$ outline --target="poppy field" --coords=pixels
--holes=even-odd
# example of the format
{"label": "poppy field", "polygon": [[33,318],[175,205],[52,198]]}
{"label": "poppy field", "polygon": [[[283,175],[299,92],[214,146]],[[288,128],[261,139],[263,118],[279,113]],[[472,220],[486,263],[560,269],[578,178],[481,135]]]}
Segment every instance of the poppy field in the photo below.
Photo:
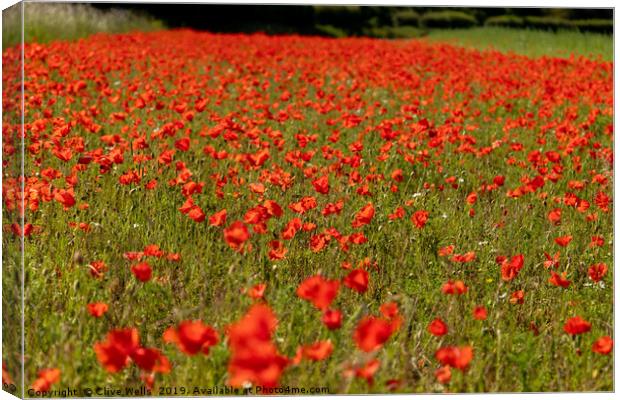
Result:
{"label": "poppy field", "polygon": [[[122,390],[123,395],[205,395],[210,388],[238,388],[260,393],[295,394],[284,390],[303,387],[306,394],[592,391],[613,391],[613,63],[601,59],[538,57],[469,49],[425,41],[224,34],[172,30],[148,33],[96,34],[85,39],[24,45],[23,176],[22,180],[20,47],[3,51],[3,385],[25,383],[25,395],[66,397],[68,388]],[[24,373],[21,377],[21,312],[17,300],[24,295]],[[25,290],[20,289],[22,236]]]}

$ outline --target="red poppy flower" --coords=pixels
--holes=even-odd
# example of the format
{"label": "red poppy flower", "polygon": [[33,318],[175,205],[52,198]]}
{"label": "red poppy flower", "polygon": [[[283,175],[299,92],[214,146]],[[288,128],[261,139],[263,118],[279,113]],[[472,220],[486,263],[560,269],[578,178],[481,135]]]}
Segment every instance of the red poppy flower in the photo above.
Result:
{"label": "red poppy flower", "polygon": [[521,253],[517,255],[512,257],[509,261],[505,259],[502,263],[501,270],[502,280],[509,281],[514,279],[523,267],[524,263],[524,257]]}
{"label": "red poppy flower", "polygon": [[293,203],[288,206],[293,211],[299,214],[304,214],[309,211],[317,207],[317,203],[315,198],[311,196],[307,196],[302,198],[299,202]]}
{"label": "red poppy flower", "polygon": [[135,277],[142,282],[146,282],[150,280],[152,276],[152,270],[151,266],[147,263],[146,262],[142,262],[134,265],[130,268]]}
{"label": "red poppy flower", "polygon": [[473,192],[466,197],[466,203],[470,205],[471,205],[475,204],[478,198],[478,197],[477,193]]}
{"label": "red poppy flower", "polygon": [[371,316],[363,317],[360,321],[354,333],[353,338],[359,348],[366,352],[370,352],[379,349],[390,337],[394,331],[394,327],[392,323],[384,319]]}
{"label": "red poppy flower", "polygon": [[281,241],[275,240],[270,242],[269,243],[270,251],[268,252],[268,256],[270,260],[281,260],[285,258],[288,251],[289,250],[284,247],[284,245]]}
{"label": "red poppy flower", "polygon": [[596,195],[595,199],[595,203],[599,209],[600,209],[604,212],[609,212],[609,205],[611,200],[610,199],[604,192],[598,192]]}
{"label": "red poppy flower", "polygon": [[473,348],[470,346],[463,346],[461,347],[451,346],[439,348],[435,354],[435,358],[444,366],[448,366],[456,368],[463,370],[467,367],[473,358]]}
{"label": "red poppy flower", "polygon": [[399,316],[399,312],[397,303],[393,302],[388,302],[383,304],[382,304],[379,309],[380,313],[386,318],[390,320],[391,320]]}
{"label": "red poppy flower", "polygon": [[159,350],[152,348],[138,348],[131,356],[133,360],[140,369],[144,371],[150,372],[169,373],[171,370],[171,366],[168,359]]}
{"label": "red poppy flower", "polygon": [[253,384],[270,388],[277,386],[280,376],[289,362],[287,358],[279,354],[271,339],[277,325],[277,319],[271,310],[267,305],[258,303],[252,306],[246,315],[237,322],[227,328],[228,343],[231,353],[228,366],[229,377],[228,382],[231,386],[240,387],[248,382]]}
{"label": "red poppy flower", "polygon": [[222,209],[209,217],[209,224],[212,226],[223,226],[226,222],[227,215],[227,211],[226,209]]}
{"label": "red poppy flower", "polygon": [[583,319],[579,316],[576,316],[568,319],[563,328],[565,332],[571,335],[577,335],[585,333],[591,331],[591,324],[587,321]]}
{"label": "red poppy flower", "polygon": [[449,280],[449,281],[445,283],[442,287],[442,292],[445,294],[455,294],[460,295],[465,294],[468,290],[468,289],[464,282],[459,280],[453,282],[453,281]]}
{"label": "red poppy flower", "polygon": [[523,304],[524,302],[524,294],[525,294],[523,290],[517,290],[511,294],[510,301],[509,299],[510,303],[515,305],[518,304]]}
{"label": "red poppy flower", "polygon": [[329,192],[329,181],[328,176],[325,175],[318,178],[312,181],[312,184],[317,192],[323,194],[328,194]]}
{"label": "red poppy flower", "polygon": [[563,272],[562,275],[559,274],[554,271],[551,271],[551,276],[549,279],[549,283],[550,283],[555,286],[566,288],[570,286],[571,282],[571,281],[566,279],[566,272]]}
{"label": "red poppy flower", "polygon": [[108,372],[114,373],[120,371],[128,364],[130,357],[139,347],[139,338],[138,331],[133,328],[128,329],[119,329],[109,332],[105,341],[96,343],[94,349],[98,360]]}
{"label": "red poppy flower", "polygon": [[355,370],[355,376],[362,379],[366,380],[368,385],[372,385],[374,380],[374,376],[378,370],[380,366],[379,360],[373,359],[361,367]]}
{"label": "red poppy flower", "polygon": [[486,320],[487,318],[487,311],[485,307],[483,306],[476,306],[473,311],[473,315],[474,319],[479,320]]}
{"label": "red poppy flower", "polygon": [[302,226],[302,221],[298,218],[293,218],[285,227],[282,231],[282,237],[284,240],[288,240],[292,239],[299,230],[301,230]]}
{"label": "red poppy flower", "polygon": [[264,209],[265,209],[267,214],[271,217],[275,217],[277,218],[281,217],[283,213],[282,209],[278,203],[272,200],[266,200],[263,204]]}
{"label": "red poppy flower", "polygon": [[328,309],[324,312],[322,317],[322,321],[328,329],[332,330],[339,329],[342,323],[342,315],[341,311]]}
{"label": "red poppy flower", "polygon": [[87,305],[88,312],[93,316],[97,318],[98,318],[104,315],[108,310],[108,305],[104,303],[91,303]]}
{"label": "red poppy flower", "polygon": [[325,359],[329,357],[333,351],[333,343],[329,340],[325,340],[323,341],[319,341],[313,344],[303,347],[303,355],[304,357],[313,361],[319,361]]}
{"label": "red poppy flower", "polygon": [[187,214],[189,218],[190,218],[196,222],[202,222],[204,221],[206,216],[200,207],[196,205],[194,205],[188,212]]}
{"label": "red poppy flower", "polygon": [[367,291],[369,282],[369,276],[368,272],[362,269],[354,269],[343,279],[343,283],[348,287],[360,293],[363,293]]}
{"label": "red poppy flower", "polygon": [[356,214],[352,223],[353,228],[357,228],[369,224],[373,218],[375,213],[374,207],[372,203],[369,203],[365,206]]}
{"label": "red poppy flower", "polygon": [[171,327],[164,331],[163,338],[166,343],[175,343],[181,351],[189,355],[194,355],[200,352],[208,356],[211,347],[215,345],[219,342],[219,338],[217,332],[211,327],[200,321],[191,321],[187,320],[180,323],[177,328]]}
{"label": "red poppy flower", "polygon": [[591,238],[590,247],[602,247],[604,244],[604,238],[601,236],[592,236]]}
{"label": "red poppy flower", "polygon": [[559,259],[560,253],[558,252],[552,257],[547,253],[545,251],[546,262],[545,260],[543,264],[546,269],[553,267],[554,268],[560,267],[559,266]]}
{"label": "red poppy flower", "polygon": [[73,189],[66,190],[62,189],[59,189],[55,191],[54,195],[54,199],[63,205],[65,210],[66,210],[76,204],[75,198],[74,196]]}
{"label": "red poppy flower", "polygon": [[450,365],[444,365],[436,370],[435,373],[436,380],[443,384],[449,383],[452,377]]}
{"label": "red poppy flower", "polygon": [[420,229],[424,227],[428,221],[429,213],[428,211],[421,210],[414,212],[414,213],[411,219],[415,226]]}
{"label": "red poppy flower", "polygon": [[394,181],[399,182],[401,182],[404,178],[402,169],[396,169],[391,173],[391,177]]}
{"label": "red poppy flower", "polygon": [[606,274],[608,269],[607,265],[604,263],[597,263],[599,264],[594,264],[590,266],[588,270],[588,274],[591,280],[595,282],[598,282],[602,280]]}
{"label": "red poppy flower", "polygon": [[458,254],[454,255],[451,259],[453,262],[464,263],[468,263],[473,261],[477,258],[475,252],[471,251],[464,254]]}
{"label": "red poppy flower", "polygon": [[340,283],[336,280],[328,280],[318,275],[305,279],[299,286],[296,293],[301,298],[309,301],[317,308],[323,310],[327,309],[336,297],[338,293]]}
{"label": "red poppy flower", "polygon": [[5,385],[10,385],[14,383],[14,382],[9,373],[7,370],[7,368],[5,363],[3,360],[2,365],[2,384]]}
{"label": "red poppy flower", "polygon": [[255,299],[260,299],[264,298],[264,294],[267,287],[267,285],[263,283],[260,283],[250,288],[247,293],[250,298]]}
{"label": "red poppy flower", "polygon": [[609,354],[612,351],[613,347],[613,341],[611,337],[607,336],[604,336],[599,338],[593,343],[592,350],[593,352],[605,355],[605,354]]}
{"label": "red poppy flower", "polygon": [[185,137],[180,139],[175,142],[175,147],[180,150],[183,151],[185,151],[189,150],[190,144],[190,139],[187,137]]}
{"label": "red poppy flower", "polygon": [[446,324],[439,318],[435,318],[428,326],[427,329],[432,335],[440,337],[448,333],[448,328]]}
{"label": "red poppy flower", "polygon": [[561,222],[561,217],[562,211],[560,208],[556,208],[549,212],[548,217],[549,221],[553,224],[558,226]]}
{"label": "red poppy flower", "polygon": [[260,195],[264,194],[266,189],[264,184],[260,183],[250,183],[249,185],[250,189],[252,192]]}
{"label": "red poppy flower", "polygon": [[394,220],[400,219],[404,218],[405,214],[405,209],[402,207],[398,207],[394,212],[388,215],[388,218],[393,221]]}
{"label": "red poppy flower", "polygon": [[101,278],[106,270],[107,270],[107,266],[103,261],[97,260],[99,261],[92,261],[89,265],[89,269],[92,276],[96,278]]}
{"label": "red poppy flower", "polygon": [[562,247],[565,247],[572,241],[573,237],[569,235],[565,236],[563,236],[555,238],[555,243]]}
{"label": "red poppy flower", "polygon": [[244,243],[249,239],[250,235],[246,225],[239,221],[234,221],[236,222],[231,223],[228,227],[224,229],[224,238],[226,242],[233,250],[240,251]]}
{"label": "red poppy flower", "polygon": [[438,255],[442,257],[445,256],[451,255],[453,252],[455,248],[455,246],[454,245],[450,245],[439,249],[438,251]]}
{"label": "red poppy flower", "polygon": [[31,387],[35,391],[44,392],[48,392],[53,384],[60,381],[61,371],[57,368],[50,368],[39,371],[37,378]]}

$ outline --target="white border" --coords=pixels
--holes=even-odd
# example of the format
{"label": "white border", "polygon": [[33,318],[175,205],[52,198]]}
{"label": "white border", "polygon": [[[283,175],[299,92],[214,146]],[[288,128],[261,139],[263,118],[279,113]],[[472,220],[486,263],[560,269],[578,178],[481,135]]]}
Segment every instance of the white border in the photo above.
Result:
{"label": "white border", "polygon": [[[492,0],[479,0],[475,2],[475,6],[456,0],[444,0],[440,2],[424,0],[409,1],[393,0],[356,1],[352,0],[317,0],[311,1],[289,0],[246,0],[242,1],[234,0],[213,0],[205,1],[187,0],[183,1],[167,0],[132,1],[126,0],[116,1],[108,0],[102,2],[133,3],[173,3],[202,4],[206,3],[219,4],[292,4],[369,5],[418,6],[503,7],[607,8],[615,7],[615,1],[591,0],[587,2],[572,0],[547,0],[541,5],[541,1],[523,0],[518,1]],[[489,397],[510,400],[540,398],[550,400],[564,400],[583,399],[594,400],[620,397],[620,393],[560,393],[532,393],[498,394],[491,393],[477,394],[452,394],[460,399],[475,399],[483,397]],[[418,399],[435,399],[442,394],[415,394],[399,395],[373,395],[374,398],[383,398],[393,400],[408,399],[414,397]],[[309,399],[332,397],[344,397],[348,399],[357,400],[365,399],[369,395],[341,395],[337,396],[296,396],[296,398]],[[620,282],[619,274],[614,270],[614,304],[617,304],[617,289]],[[618,127],[618,117],[616,112],[618,104],[618,98],[614,95],[614,130]],[[618,222],[616,208],[614,206],[614,238],[618,237]],[[10,0],[0,0],[0,8],[5,9],[17,2]],[[618,93],[618,80],[617,69],[614,64],[614,94]],[[287,398],[282,396],[243,396],[248,399]],[[614,306],[614,341],[618,338],[618,327],[615,316],[617,311]],[[614,179],[614,200],[620,199],[620,186],[616,184]],[[0,400],[17,398],[0,390]],[[614,387],[619,380],[620,372],[618,368],[614,368]],[[620,17],[614,12],[614,36]],[[620,146],[616,140],[614,144],[614,157],[619,153]],[[618,364],[618,353],[615,347],[614,352],[614,367]],[[614,239],[614,262],[617,258],[618,251]],[[614,61],[618,48],[618,42],[614,40]],[[614,159],[614,177],[619,163],[615,157]],[[178,399],[182,397],[156,397],[160,399]],[[2,23],[0,17],[0,40],[2,36],[1,31]],[[0,349],[2,335],[0,330]],[[3,180],[0,173],[0,185]],[[0,260],[2,252],[0,248]]]}

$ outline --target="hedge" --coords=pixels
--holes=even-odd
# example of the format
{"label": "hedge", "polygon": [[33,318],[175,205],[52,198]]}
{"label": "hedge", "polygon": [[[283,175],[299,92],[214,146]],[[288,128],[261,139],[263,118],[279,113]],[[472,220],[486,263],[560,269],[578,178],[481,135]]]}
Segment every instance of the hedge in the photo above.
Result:
{"label": "hedge", "polygon": [[434,11],[426,13],[421,17],[420,22],[421,26],[425,28],[466,28],[474,26],[478,24],[476,18],[471,15],[464,12],[447,10],[445,11]]}
{"label": "hedge", "polygon": [[346,27],[354,25],[357,26],[361,25],[364,21],[364,17],[362,13],[361,7],[357,6],[313,6],[314,11],[315,23],[326,25],[341,26]]}
{"label": "hedge", "polygon": [[484,24],[486,26],[500,27],[519,28],[524,28],[525,22],[523,18],[513,15],[502,15],[498,16],[487,18]]}
{"label": "hedge", "polygon": [[404,10],[396,12],[392,15],[393,25],[397,27],[402,26],[411,26],[415,27],[419,26],[420,16],[418,13],[413,10]]}
{"label": "hedge", "polygon": [[530,16],[524,18],[526,27],[543,30],[550,30],[555,31],[565,29],[567,30],[574,29],[574,25],[569,20],[553,17],[542,17]]}
{"label": "hedge", "polygon": [[375,27],[367,28],[363,30],[363,35],[376,38],[401,39],[424,37],[428,32],[425,30],[416,27],[410,26],[400,26],[398,27],[385,26],[381,27]]}
{"label": "hedge", "polygon": [[601,19],[589,19],[587,20],[575,20],[571,21],[574,27],[578,29],[583,32],[587,31],[592,32],[608,34],[613,34],[613,20]]}
{"label": "hedge", "polygon": [[336,38],[343,38],[349,36],[348,32],[340,28],[330,25],[326,25],[316,24],[315,28],[318,34],[322,36],[326,36]]}

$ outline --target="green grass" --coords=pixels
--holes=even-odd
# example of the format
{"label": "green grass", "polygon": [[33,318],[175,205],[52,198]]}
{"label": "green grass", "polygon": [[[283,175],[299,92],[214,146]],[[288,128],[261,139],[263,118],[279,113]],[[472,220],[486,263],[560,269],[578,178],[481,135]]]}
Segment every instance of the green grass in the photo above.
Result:
{"label": "green grass", "polygon": [[[24,39],[26,43],[36,42],[45,43],[54,40],[73,40],[86,37],[95,33],[121,33],[135,31],[148,31],[164,29],[163,23],[149,16],[127,10],[118,9],[100,10],[84,4],[52,3],[39,3],[25,2],[24,7]],[[15,6],[3,11],[3,48],[21,43],[21,10],[19,6]]]}
{"label": "green grass", "polygon": [[595,58],[599,57],[607,61],[613,61],[613,36],[594,33],[584,33],[573,31],[550,32],[533,30],[489,27],[482,28],[435,30],[431,30],[429,36],[423,40],[434,42],[439,42],[480,49],[493,49],[504,52],[512,52],[532,57],[548,56],[567,57],[571,54]]}

